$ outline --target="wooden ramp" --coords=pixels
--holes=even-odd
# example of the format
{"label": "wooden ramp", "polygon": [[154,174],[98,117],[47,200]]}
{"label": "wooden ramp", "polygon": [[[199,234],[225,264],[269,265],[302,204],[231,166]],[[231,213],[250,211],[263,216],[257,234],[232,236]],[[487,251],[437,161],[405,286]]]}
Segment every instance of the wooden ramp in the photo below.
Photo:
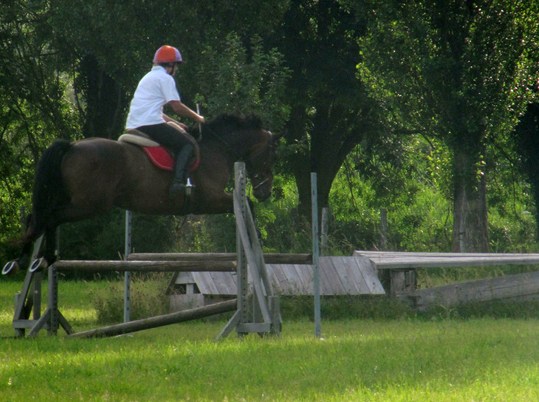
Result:
{"label": "wooden ramp", "polygon": [[[334,295],[377,295],[386,294],[378,278],[375,265],[369,259],[353,257],[320,257],[320,271],[321,295],[325,296]],[[197,294],[211,297],[236,296],[236,273],[226,272],[180,272],[174,276],[170,290],[179,289],[188,294]],[[313,269],[311,264],[266,264],[269,278],[275,294],[284,296],[301,295],[313,295]]]}

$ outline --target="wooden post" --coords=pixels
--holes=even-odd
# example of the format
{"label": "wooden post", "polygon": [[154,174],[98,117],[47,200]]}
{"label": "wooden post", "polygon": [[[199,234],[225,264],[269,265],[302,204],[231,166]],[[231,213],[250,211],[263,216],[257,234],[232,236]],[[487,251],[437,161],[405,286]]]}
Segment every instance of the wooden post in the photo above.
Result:
{"label": "wooden post", "polygon": [[322,210],[321,224],[320,245],[321,255],[328,255],[328,231],[329,209],[325,206]]}
{"label": "wooden post", "polygon": [[[132,215],[131,211],[127,210],[125,212],[125,239],[124,260],[127,260],[132,249]],[[131,304],[130,301],[130,293],[131,275],[130,271],[125,271],[124,276],[124,322],[130,321]]]}
{"label": "wooden post", "polygon": [[312,212],[312,236],[313,258],[313,282],[314,304],[315,337],[321,338],[321,317],[320,294],[320,278],[319,255],[319,240],[318,217],[318,204],[317,181],[317,174],[313,171],[311,174],[311,190]]}

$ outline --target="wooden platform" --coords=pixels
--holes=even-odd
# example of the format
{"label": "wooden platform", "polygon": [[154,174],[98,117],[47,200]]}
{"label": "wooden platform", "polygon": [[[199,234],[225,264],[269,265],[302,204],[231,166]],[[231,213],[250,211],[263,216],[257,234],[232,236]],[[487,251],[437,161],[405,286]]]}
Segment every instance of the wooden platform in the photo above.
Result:
{"label": "wooden platform", "polygon": [[390,273],[386,277],[386,289],[390,295],[411,301],[418,310],[423,310],[436,306],[450,307],[471,302],[480,302],[492,300],[520,300],[535,299],[539,297],[539,272],[531,272],[450,284],[426,289],[418,289],[416,281],[416,269],[480,267],[507,265],[523,265],[530,266],[539,265],[539,254],[535,253],[524,254],[514,253],[422,253],[381,251],[368,251],[358,250],[354,252],[355,257],[368,259],[375,264],[380,273]]}
{"label": "wooden platform", "polygon": [[[385,294],[384,290],[378,278],[375,266],[367,259],[359,258],[353,257],[320,257],[321,295],[348,295]],[[287,296],[294,295],[313,295],[313,272],[312,265],[306,264],[266,264],[271,283],[275,294]],[[235,274],[227,272],[181,272],[176,274],[173,280],[174,286],[191,287],[192,291],[187,290],[186,293],[197,293],[207,296],[233,296],[237,295]]]}

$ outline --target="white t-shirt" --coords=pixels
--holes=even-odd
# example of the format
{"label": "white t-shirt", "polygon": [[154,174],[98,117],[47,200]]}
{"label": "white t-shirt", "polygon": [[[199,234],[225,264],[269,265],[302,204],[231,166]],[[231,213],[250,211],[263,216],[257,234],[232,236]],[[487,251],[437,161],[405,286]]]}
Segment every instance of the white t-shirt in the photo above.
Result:
{"label": "white t-shirt", "polygon": [[180,96],[178,92],[174,78],[166,72],[162,66],[154,66],[140,81],[135,91],[133,98],[131,102],[126,124],[126,129],[133,129],[142,126],[164,123],[163,110],[164,105],[173,100],[180,100]]}

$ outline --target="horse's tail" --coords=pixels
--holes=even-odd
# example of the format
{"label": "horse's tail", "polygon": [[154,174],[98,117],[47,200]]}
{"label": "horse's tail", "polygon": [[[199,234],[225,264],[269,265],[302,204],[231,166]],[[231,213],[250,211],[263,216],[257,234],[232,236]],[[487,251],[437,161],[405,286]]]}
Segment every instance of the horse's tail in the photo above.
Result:
{"label": "horse's tail", "polygon": [[46,149],[38,163],[34,182],[32,202],[32,213],[29,220],[23,242],[27,243],[35,240],[44,233],[47,228],[57,225],[52,220],[52,214],[55,207],[60,202],[66,198],[66,191],[62,180],[61,165],[63,157],[71,147],[71,143],[67,140],[57,139],[50,147]]}

